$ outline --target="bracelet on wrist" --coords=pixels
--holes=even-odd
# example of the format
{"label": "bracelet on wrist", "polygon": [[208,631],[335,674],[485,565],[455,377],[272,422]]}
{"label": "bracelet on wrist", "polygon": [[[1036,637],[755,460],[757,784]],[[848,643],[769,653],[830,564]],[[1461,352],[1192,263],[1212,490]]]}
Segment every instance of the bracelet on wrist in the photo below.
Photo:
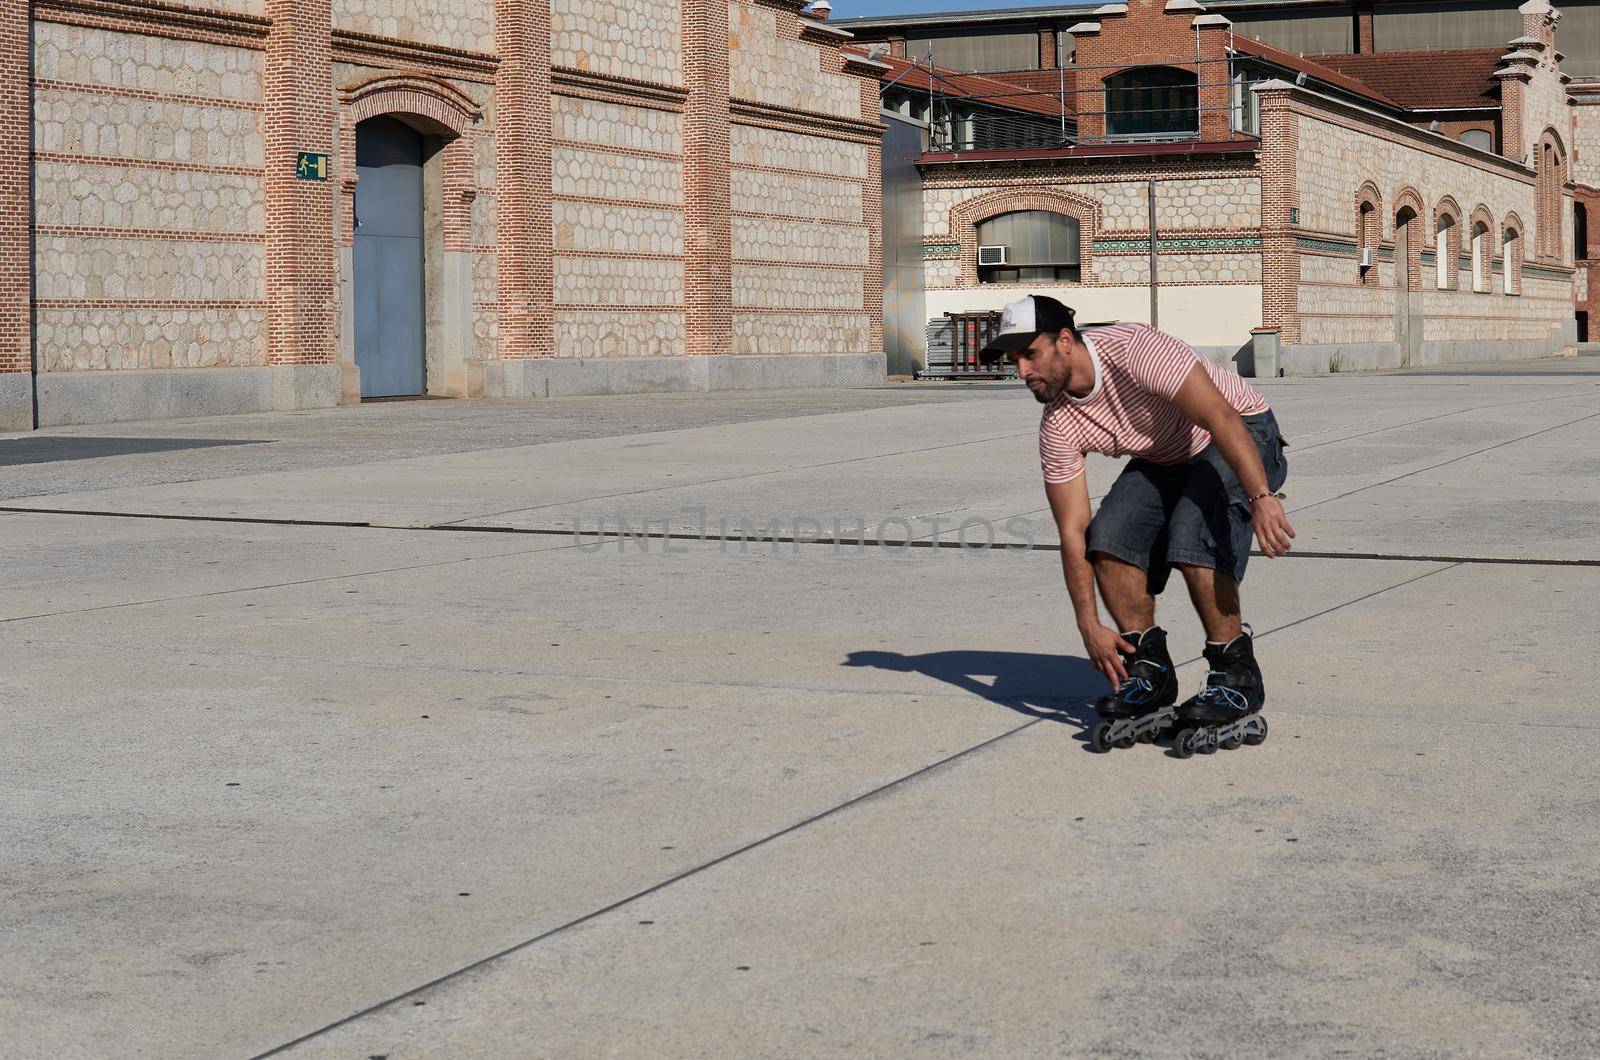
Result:
{"label": "bracelet on wrist", "polygon": [[1262,499],[1277,497],[1277,493],[1271,489],[1267,489],[1249,497],[1249,503],[1254,503]]}

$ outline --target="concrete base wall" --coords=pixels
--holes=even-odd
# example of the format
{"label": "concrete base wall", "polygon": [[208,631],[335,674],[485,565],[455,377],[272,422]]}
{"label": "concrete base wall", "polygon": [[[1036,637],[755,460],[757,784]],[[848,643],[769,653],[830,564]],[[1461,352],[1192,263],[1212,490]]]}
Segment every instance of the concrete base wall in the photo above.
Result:
{"label": "concrete base wall", "polygon": [[59,426],[333,407],[339,403],[341,371],[338,365],[235,368],[166,369],[44,373],[38,379],[40,426]]}
{"label": "concrete base wall", "polygon": [[1290,376],[1326,375],[1335,372],[1367,371],[1411,367],[1547,358],[1572,350],[1575,344],[1568,337],[1540,341],[1479,340],[1446,342],[1438,341],[1423,342],[1419,356],[1414,356],[1406,363],[1399,343],[1344,344],[1283,346],[1281,356],[1281,368]]}
{"label": "concrete base wall", "polygon": [[33,427],[33,405],[32,376],[26,373],[0,373],[0,432],[30,431]]}
{"label": "concrete base wall", "polygon": [[885,354],[811,355],[728,355],[693,357],[654,357],[560,358],[514,361],[491,361],[484,363],[484,393],[490,397],[518,398],[640,393],[763,389],[785,387],[856,387],[882,384],[886,375]]}

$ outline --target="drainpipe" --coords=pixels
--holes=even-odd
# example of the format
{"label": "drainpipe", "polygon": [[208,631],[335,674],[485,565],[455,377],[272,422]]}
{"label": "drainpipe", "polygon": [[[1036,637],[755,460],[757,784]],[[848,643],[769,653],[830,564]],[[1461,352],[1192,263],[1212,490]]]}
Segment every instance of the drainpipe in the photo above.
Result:
{"label": "drainpipe", "polygon": [[1147,201],[1149,236],[1149,253],[1150,327],[1159,328],[1158,305],[1158,255],[1157,246],[1158,234],[1156,210],[1156,179],[1152,177],[1148,180],[1147,191]]}

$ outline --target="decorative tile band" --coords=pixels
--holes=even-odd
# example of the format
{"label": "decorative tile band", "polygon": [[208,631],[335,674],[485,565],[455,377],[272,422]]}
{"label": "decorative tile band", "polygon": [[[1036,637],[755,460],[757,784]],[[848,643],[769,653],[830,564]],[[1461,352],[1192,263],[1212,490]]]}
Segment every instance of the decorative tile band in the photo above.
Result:
{"label": "decorative tile band", "polygon": [[1533,276],[1548,279],[1567,281],[1572,279],[1572,272],[1564,270],[1529,264],[1524,264],[1521,271],[1526,276]]}
{"label": "decorative tile band", "polygon": [[1357,250],[1356,244],[1301,236],[1296,236],[1295,241],[1296,249],[1316,251],[1344,256],[1355,257]]}
{"label": "decorative tile band", "polygon": [[[1260,237],[1251,236],[1237,237],[1169,238],[1157,238],[1156,245],[1158,251],[1239,250],[1261,250],[1262,244]],[[1097,240],[1092,243],[1093,250],[1098,253],[1141,252],[1147,253],[1150,248],[1150,240]]]}
{"label": "decorative tile band", "polygon": [[[1303,237],[1295,237],[1296,249],[1348,258],[1357,258],[1358,248],[1354,242],[1347,243],[1341,241]],[[1388,247],[1378,247],[1377,260],[1391,263],[1394,259],[1393,249]]]}
{"label": "decorative tile band", "polygon": [[960,252],[959,244],[924,244],[923,249],[923,258],[928,259],[938,259],[958,257]]}

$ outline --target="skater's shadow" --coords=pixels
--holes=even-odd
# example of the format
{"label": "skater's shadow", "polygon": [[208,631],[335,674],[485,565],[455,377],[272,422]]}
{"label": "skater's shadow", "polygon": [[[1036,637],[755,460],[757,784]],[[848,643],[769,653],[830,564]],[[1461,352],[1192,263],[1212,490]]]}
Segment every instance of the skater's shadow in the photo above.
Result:
{"label": "skater's shadow", "polygon": [[1088,702],[1109,690],[1106,680],[1087,659],[1067,656],[1000,651],[956,650],[910,655],[887,651],[853,651],[841,665],[926,675],[1025,715],[1073,723],[1079,727],[1078,740],[1099,719]]}

